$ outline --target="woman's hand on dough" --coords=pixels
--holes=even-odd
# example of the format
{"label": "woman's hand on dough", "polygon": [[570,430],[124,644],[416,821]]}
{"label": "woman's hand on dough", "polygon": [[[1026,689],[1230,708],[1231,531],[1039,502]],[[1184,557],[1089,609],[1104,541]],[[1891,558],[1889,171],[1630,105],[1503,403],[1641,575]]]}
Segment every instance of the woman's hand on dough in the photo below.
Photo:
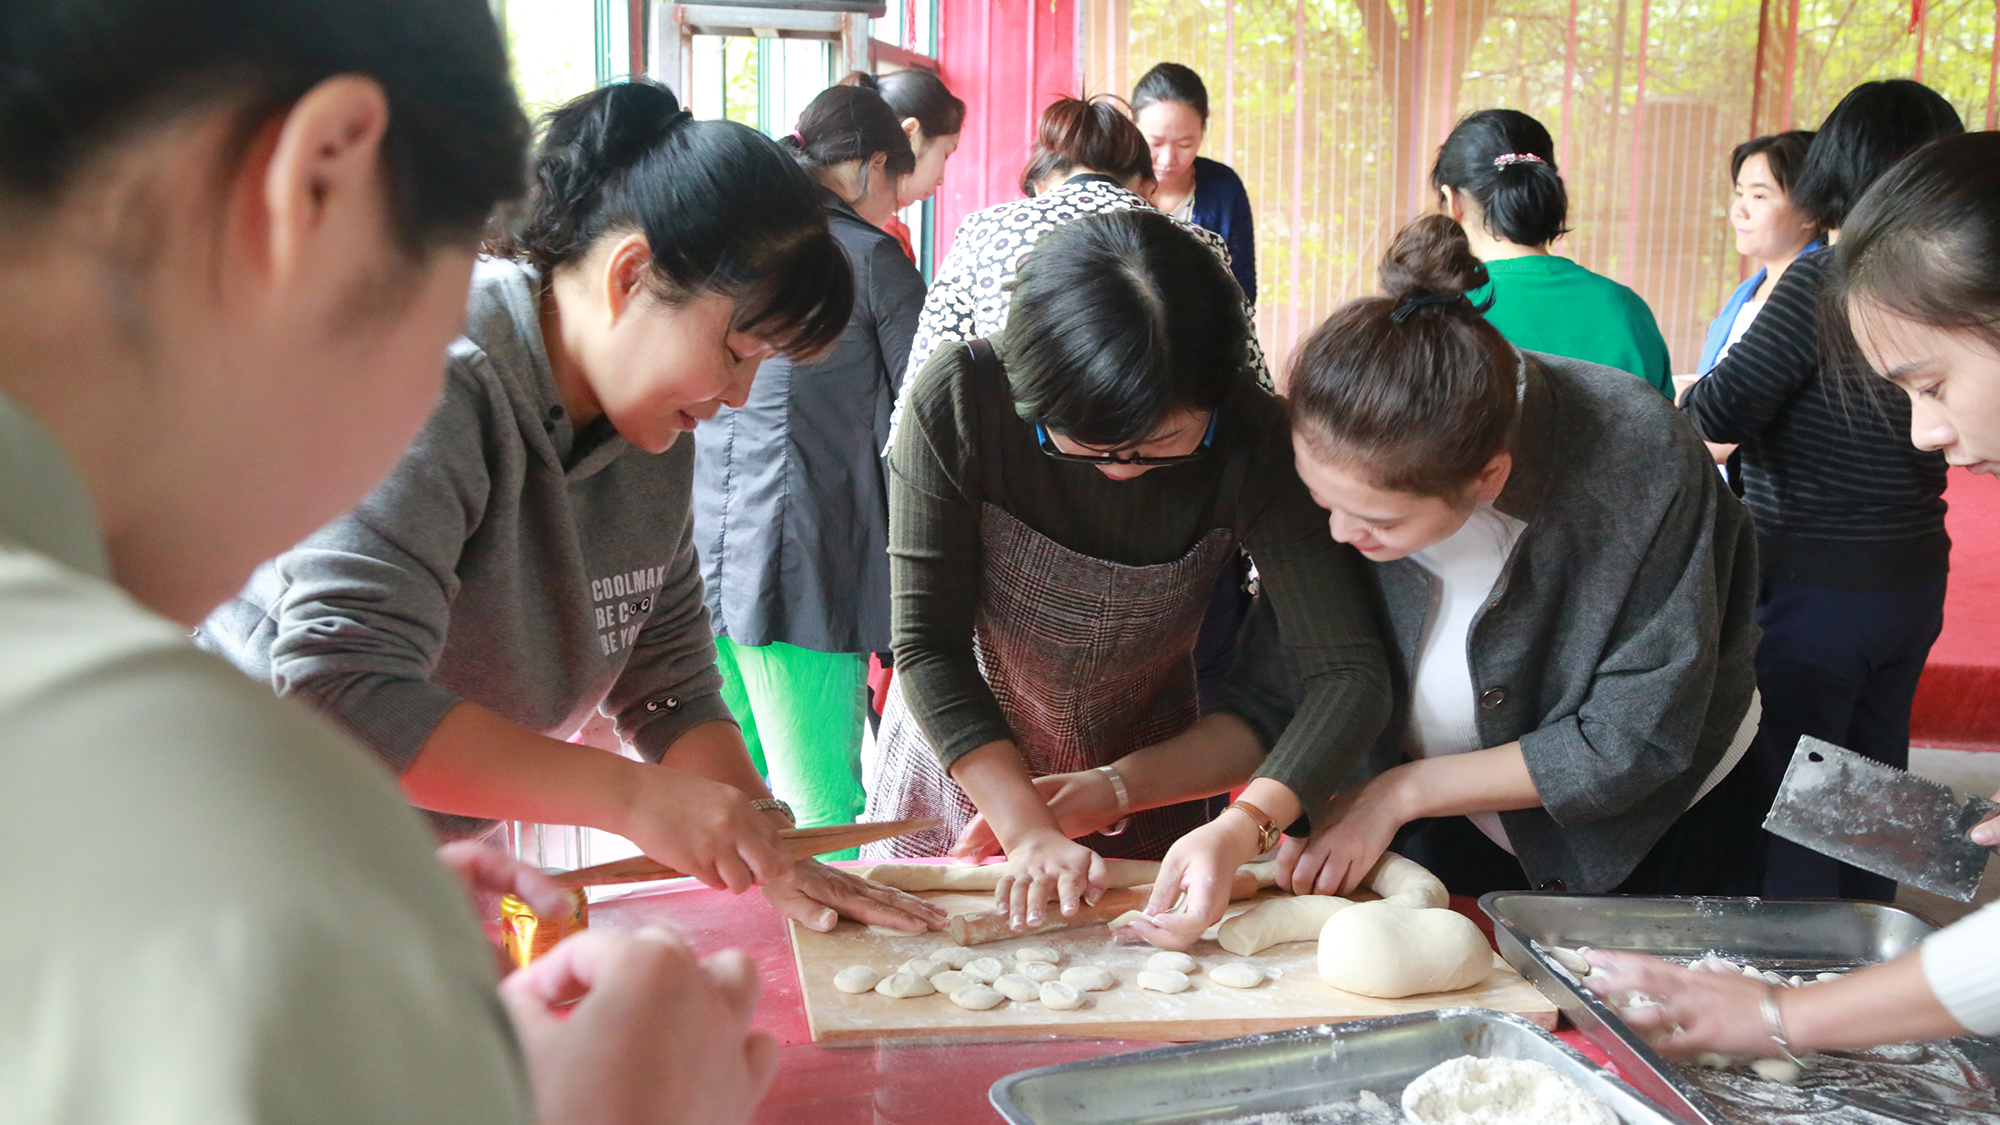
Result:
{"label": "woman's hand on dough", "polygon": [[1304,843],[1291,836],[1284,837],[1277,852],[1276,883],[1279,888],[1297,894],[1345,895],[1361,886],[1404,822],[1375,790],[1375,782],[1336,796],[1316,823],[1314,834]]}
{"label": "woman's hand on dough", "polygon": [[794,864],[783,855],[775,819],[750,807],[749,798],[737,787],[662,766],[634,772],[637,779],[615,831],[633,841],[648,856],[715,889],[739,893],[754,885],[787,882],[793,877]]}
{"label": "woman's hand on dough", "polygon": [[[1595,968],[1587,980],[1592,991],[1614,1003],[1631,993],[1641,993],[1658,1002],[1622,1008],[1624,1020],[1667,1057],[1684,1057],[1706,1052],[1749,1058],[1775,1057],[1778,1053],[1764,1022],[1760,1003],[1771,985],[1739,974],[1699,971],[1636,954],[1593,951],[1587,956]],[[1781,1003],[1789,990],[1779,990]]]}
{"label": "woman's hand on dough", "polygon": [[1102,856],[1055,831],[1045,830],[1028,835],[1008,850],[1009,873],[1000,877],[995,890],[995,909],[1007,912],[1014,929],[1038,927],[1044,921],[1046,904],[1055,899],[1062,916],[1072,915],[1084,903],[1094,904],[1108,888],[1108,873]]}
{"label": "woman's hand on dough", "polygon": [[766,900],[781,914],[819,932],[831,931],[842,915],[864,923],[918,933],[946,927],[946,912],[919,897],[860,877],[848,871],[808,859],[797,862],[791,882],[763,887]]}
{"label": "woman's hand on dough", "polygon": [[1238,867],[1254,857],[1258,838],[1252,823],[1242,816],[1222,817],[1184,835],[1166,852],[1143,917],[1134,919],[1127,927],[1130,933],[1159,948],[1183,951],[1192,947],[1208,927],[1220,921],[1227,908]]}
{"label": "woman's hand on dough", "polygon": [[[1034,777],[1031,782],[1037,794],[1048,806],[1064,835],[1072,839],[1080,838],[1115,824],[1123,816],[1118,812],[1116,790],[1100,770],[1091,770]],[[1004,849],[983,814],[977,814],[966,826],[949,854],[955,858],[979,862],[1001,855]]]}

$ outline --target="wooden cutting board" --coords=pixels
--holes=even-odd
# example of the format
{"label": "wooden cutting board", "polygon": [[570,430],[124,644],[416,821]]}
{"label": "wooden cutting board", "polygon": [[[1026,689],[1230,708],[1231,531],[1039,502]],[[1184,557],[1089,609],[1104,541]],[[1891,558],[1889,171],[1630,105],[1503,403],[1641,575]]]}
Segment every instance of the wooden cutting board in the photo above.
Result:
{"label": "wooden cutting board", "polygon": [[[1386,1000],[1336,990],[1318,978],[1315,941],[1280,944],[1246,960],[1229,953],[1212,940],[1200,941],[1190,952],[1200,965],[1187,992],[1169,995],[1137,989],[1136,975],[1156,949],[1149,945],[1114,945],[1104,924],[1053,932],[973,947],[1012,965],[1016,949],[1031,945],[1050,946],[1062,955],[1061,966],[1103,964],[1120,982],[1113,990],[1088,994],[1085,1008],[1066,1012],[1047,1009],[1037,1002],[1006,1002],[984,1012],[960,1009],[941,994],[897,1000],[870,992],[852,996],[833,987],[832,978],[839,970],[859,963],[887,973],[908,960],[952,944],[948,933],[897,936],[875,933],[859,923],[843,920],[831,933],[817,933],[792,921],[790,929],[809,1029],[815,1042],[900,1037],[1023,1033],[1181,1042],[1224,1038],[1329,1022],[1468,1005],[1515,1013],[1552,1030],[1556,1026],[1557,1007],[1495,955],[1491,974],[1476,987],[1455,992]],[[1249,991],[1222,987],[1207,978],[1208,969],[1241,959],[1263,968],[1272,979]],[[991,895],[939,893],[923,895],[953,913],[990,907]],[[1232,904],[1231,914],[1249,907],[1249,901]]]}

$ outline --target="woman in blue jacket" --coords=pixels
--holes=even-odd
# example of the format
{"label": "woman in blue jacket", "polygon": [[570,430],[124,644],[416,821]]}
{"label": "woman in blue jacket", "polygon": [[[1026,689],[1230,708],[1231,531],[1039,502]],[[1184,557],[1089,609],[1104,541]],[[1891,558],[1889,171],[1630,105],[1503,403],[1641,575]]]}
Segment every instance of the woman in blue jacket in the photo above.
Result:
{"label": "woman in blue jacket", "polygon": [[1254,304],[1257,294],[1254,229],[1250,204],[1242,180],[1230,166],[1198,156],[1210,115],[1206,88],[1198,74],[1184,65],[1163,61],[1147,72],[1135,86],[1132,101],[1137,123],[1151,151],[1156,185],[1153,202],[1163,212],[1221,235],[1228,244],[1233,273],[1248,300]]}

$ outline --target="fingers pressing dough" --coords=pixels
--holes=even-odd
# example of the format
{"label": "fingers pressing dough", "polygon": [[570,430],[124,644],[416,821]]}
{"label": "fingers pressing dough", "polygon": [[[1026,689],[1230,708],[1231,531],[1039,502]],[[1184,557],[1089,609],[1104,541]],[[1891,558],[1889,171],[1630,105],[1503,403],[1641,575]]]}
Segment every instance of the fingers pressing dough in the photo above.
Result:
{"label": "fingers pressing dough", "polygon": [[[890,887],[908,892],[948,891],[974,893],[994,891],[1002,877],[1012,873],[1012,866],[1005,862],[996,864],[902,864],[888,863],[853,869],[853,873]],[[1109,888],[1120,889],[1149,884],[1155,880],[1160,866],[1157,862],[1108,858],[1106,865]]]}

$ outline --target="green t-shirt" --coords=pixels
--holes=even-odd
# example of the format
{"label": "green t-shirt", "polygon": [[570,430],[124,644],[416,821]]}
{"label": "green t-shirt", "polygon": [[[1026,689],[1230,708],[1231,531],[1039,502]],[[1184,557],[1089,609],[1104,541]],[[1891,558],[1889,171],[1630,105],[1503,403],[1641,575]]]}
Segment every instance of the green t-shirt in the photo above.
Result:
{"label": "green t-shirt", "polygon": [[1475,303],[1494,297],[1486,317],[1515,347],[1609,366],[1641,377],[1670,401],[1674,398],[1668,349],[1647,303],[1630,288],[1591,271],[1566,258],[1552,255],[1532,255],[1486,262],[1491,284],[1468,295]]}

